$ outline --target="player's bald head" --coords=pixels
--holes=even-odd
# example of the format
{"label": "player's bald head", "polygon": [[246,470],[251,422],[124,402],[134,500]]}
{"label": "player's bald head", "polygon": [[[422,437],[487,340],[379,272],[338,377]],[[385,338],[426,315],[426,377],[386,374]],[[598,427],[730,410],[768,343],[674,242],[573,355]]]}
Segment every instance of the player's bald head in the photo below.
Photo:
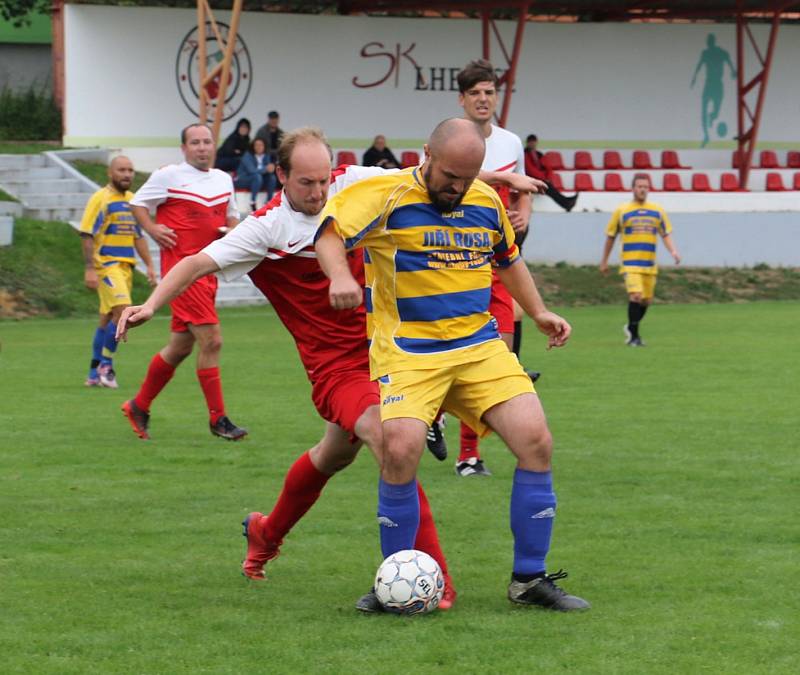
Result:
{"label": "player's bald head", "polygon": [[476,163],[479,169],[485,155],[485,140],[481,128],[475,123],[470,120],[459,118],[450,118],[439,123],[431,134],[428,143],[431,155],[435,158],[444,158],[471,166]]}
{"label": "player's bald head", "polygon": [[123,192],[127,191],[130,187],[132,183],[134,175],[134,170],[132,162],[127,156],[121,155],[116,155],[109,163],[107,172],[110,182],[118,191]]}

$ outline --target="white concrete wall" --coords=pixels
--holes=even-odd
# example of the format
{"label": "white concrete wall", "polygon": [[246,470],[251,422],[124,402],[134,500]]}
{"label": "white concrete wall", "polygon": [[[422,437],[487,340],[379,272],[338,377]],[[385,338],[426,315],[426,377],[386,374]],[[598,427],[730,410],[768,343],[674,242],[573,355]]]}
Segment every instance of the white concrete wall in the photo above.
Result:
{"label": "white concrete wall", "polygon": [[[682,264],[689,266],[752,266],[763,262],[772,266],[800,267],[800,213],[675,213],[671,218],[674,241],[683,259]],[[528,262],[552,264],[562,261],[578,265],[599,263],[606,237],[605,230],[609,217],[606,213],[550,214],[540,213],[533,217],[530,233],[523,246],[524,256]],[[661,242],[658,247],[658,263],[665,267],[674,263]],[[610,260],[617,265],[619,259],[618,242]]]}

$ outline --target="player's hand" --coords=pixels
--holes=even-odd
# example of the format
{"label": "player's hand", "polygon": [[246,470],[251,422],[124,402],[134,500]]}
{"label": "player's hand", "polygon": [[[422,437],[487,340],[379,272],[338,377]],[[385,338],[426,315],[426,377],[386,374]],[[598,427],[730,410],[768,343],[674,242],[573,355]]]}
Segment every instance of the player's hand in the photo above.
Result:
{"label": "player's hand", "polygon": [[539,330],[543,333],[548,336],[548,349],[555,347],[560,347],[564,345],[570,337],[572,329],[569,323],[562,317],[549,311],[545,311],[533,317]]}
{"label": "player's hand", "polygon": [[153,238],[160,247],[167,249],[173,248],[177,243],[177,235],[171,228],[157,222],[152,229],[147,232]]}
{"label": "player's hand", "polygon": [[513,229],[516,233],[522,233],[527,230],[529,223],[527,219],[525,219],[521,211],[515,210],[508,210],[507,213]]}
{"label": "player's hand", "polygon": [[129,328],[137,327],[151,318],[154,314],[153,310],[146,305],[139,306],[129,306],[124,309],[117,324],[116,337],[117,341],[127,341],[127,332]]}
{"label": "player's hand", "polygon": [[330,284],[329,295],[331,306],[336,310],[352,309],[361,305],[362,301],[362,289],[360,285],[352,276],[332,279]]}
{"label": "player's hand", "polygon": [[548,188],[547,183],[538,179],[530,177],[526,175],[508,172],[503,172],[503,175],[506,180],[506,184],[513,190],[529,193],[544,194]]}
{"label": "player's hand", "polygon": [[681,258],[678,252],[674,251],[672,254],[672,256],[676,265],[680,265],[681,261]]}
{"label": "player's hand", "polygon": [[98,286],[98,279],[96,271],[94,268],[86,268],[84,275],[84,281],[86,288],[92,290],[96,290]]}
{"label": "player's hand", "polygon": [[601,274],[606,275],[608,272],[608,266],[607,262],[604,261],[600,263],[599,268]]}
{"label": "player's hand", "polygon": [[152,265],[147,267],[146,273],[150,286],[154,286],[157,285],[158,281],[156,273]]}

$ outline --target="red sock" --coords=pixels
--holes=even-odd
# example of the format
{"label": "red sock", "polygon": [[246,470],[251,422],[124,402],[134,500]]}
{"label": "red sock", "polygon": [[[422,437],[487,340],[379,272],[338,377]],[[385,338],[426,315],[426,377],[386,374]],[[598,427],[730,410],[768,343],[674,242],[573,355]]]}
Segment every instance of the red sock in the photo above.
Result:
{"label": "red sock", "polygon": [[213,368],[199,369],[196,372],[197,376],[204,394],[209,412],[209,418],[212,425],[216,423],[221,416],[225,415],[225,408],[221,385],[220,371],[218,367],[211,367]]}
{"label": "red sock", "polygon": [[297,459],[287,473],[282,490],[272,510],[269,514],[264,530],[267,539],[274,543],[279,544],[290,530],[305,514],[317,500],[330,477],[315,468],[307,451]]}
{"label": "red sock", "polygon": [[153,401],[172,378],[175,372],[175,367],[168,363],[161,357],[160,353],[156,353],[150,363],[145,379],[140,388],[134,400],[137,407],[146,412],[148,412]]}
{"label": "red sock", "polygon": [[421,485],[418,480],[418,489],[420,513],[419,527],[417,533],[414,545],[415,549],[428,553],[432,557],[438,562],[445,577],[445,583],[450,584],[448,569],[446,559],[440,545],[437,530],[433,518],[429,503]]}
{"label": "red sock", "polygon": [[458,462],[465,461],[472,458],[480,459],[478,447],[478,436],[469,426],[461,421],[460,434],[460,452]]}

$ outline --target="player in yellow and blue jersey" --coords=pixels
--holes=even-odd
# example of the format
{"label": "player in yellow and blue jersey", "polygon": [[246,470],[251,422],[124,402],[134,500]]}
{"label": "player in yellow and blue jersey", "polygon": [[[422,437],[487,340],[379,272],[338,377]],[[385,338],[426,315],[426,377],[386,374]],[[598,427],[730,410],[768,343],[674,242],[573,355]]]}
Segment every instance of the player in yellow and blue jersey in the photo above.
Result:
{"label": "player in yellow and blue jersey", "polygon": [[656,247],[659,234],[676,263],[680,265],[680,258],[671,236],[672,227],[666,213],[659,205],[647,200],[651,182],[646,174],[636,174],[632,180],[633,200],[617,207],[606,228],[607,237],[599,270],[604,274],[608,271],[608,259],[616,237],[620,235],[622,243],[620,274],[624,275],[626,289],[629,297],[628,312],[628,321],[623,328],[628,346],[645,346],[639,334],[639,325],[653,299],[658,270],[656,262]]}
{"label": "player in yellow and blue jersey", "polygon": [[383,556],[413,547],[420,517],[416,470],[425,447],[427,430],[440,408],[456,414],[482,436],[496,430],[517,459],[511,499],[511,527],[514,537],[514,566],[508,596],[513,602],[561,610],[588,609],[588,602],[563,591],[554,583],[566,574],[547,575],[545,567],[556,504],[551,475],[552,442],[543,411],[530,378],[501,339],[489,308],[493,265],[507,289],[548,338],[549,346],[563,346],[572,329],[563,318],[547,310],[514,243],[514,232],[497,192],[477,179],[484,156],[485,138],[474,121],[450,118],[437,126],[425,148],[425,162],[419,167],[362,181],[338,193],[323,210],[316,243],[317,259],[330,281],[329,296],[334,309],[359,307],[363,294],[347,263],[346,248],[364,247],[367,260],[365,304],[370,316],[370,373],[380,384],[384,452],[379,485],[378,516]]}
{"label": "player in yellow and blue jersey", "polygon": [[131,294],[136,251],[145,263],[150,284],[155,284],[156,276],[145,239],[131,212],[129,202],[133,195],[130,189],[134,174],[133,165],[127,157],[117,156],[111,162],[108,169],[109,183],[91,196],[83,214],[80,231],[85,268],[84,281],[87,288],[98,291],[100,320],[93,339],[91,364],[85,385],[118,388],[112,361],[117,345],[115,335],[117,322],[124,308],[131,305]]}

